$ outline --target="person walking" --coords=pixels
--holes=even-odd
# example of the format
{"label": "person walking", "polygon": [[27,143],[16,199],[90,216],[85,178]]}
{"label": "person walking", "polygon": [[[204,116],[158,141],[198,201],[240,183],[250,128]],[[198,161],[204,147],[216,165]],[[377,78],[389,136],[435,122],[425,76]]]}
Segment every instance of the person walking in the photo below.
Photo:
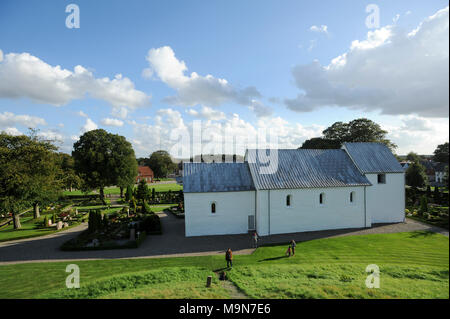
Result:
{"label": "person walking", "polygon": [[291,249],[293,257],[295,255],[295,251],[296,243],[294,240],[291,240]]}
{"label": "person walking", "polygon": [[256,232],[254,232],[253,237],[254,248],[257,248],[258,246],[258,236]]}
{"label": "person walking", "polygon": [[230,248],[228,248],[225,255],[225,258],[227,262],[227,268],[232,268],[232,252]]}

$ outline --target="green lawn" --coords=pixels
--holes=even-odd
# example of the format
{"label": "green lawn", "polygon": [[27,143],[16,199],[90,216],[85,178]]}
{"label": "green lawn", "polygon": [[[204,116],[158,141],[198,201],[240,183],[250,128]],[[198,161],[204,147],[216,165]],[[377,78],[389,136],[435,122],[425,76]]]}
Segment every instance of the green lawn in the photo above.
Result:
{"label": "green lawn", "polygon": [[[365,235],[315,240],[297,244],[296,257],[284,257],[287,245],[260,247],[251,255],[234,255],[234,268],[228,272],[229,279],[245,294],[253,298],[449,298],[449,239],[443,235],[425,232]],[[35,263],[0,266],[0,298],[35,298],[40,297],[77,298],[228,298],[229,294],[215,278],[211,290],[204,287],[207,276],[225,267],[224,256],[203,256],[195,257],[75,261],[80,268],[81,289],[65,289],[65,267],[69,262]],[[381,288],[377,289],[365,288],[365,267],[370,264],[377,264],[380,269]]]}
{"label": "green lawn", "polygon": [[[156,193],[157,192],[165,192],[170,190],[173,191],[178,191],[183,189],[182,185],[181,185],[174,183],[170,183],[168,184],[148,184],[148,188],[151,189],[155,188]],[[120,194],[120,188],[118,187],[108,187],[104,189],[104,193],[107,194],[113,194],[117,195]],[[71,192],[69,191],[65,191],[64,190],[63,195],[82,195],[86,194],[78,190],[75,190]],[[91,192],[87,194],[96,194],[93,192]]]}
{"label": "green lawn", "polygon": [[[0,229],[0,242],[8,241],[13,240],[23,239],[35,237],[42,236],[58,232],[55,227],[47,228],[40,228],[40,225],[43,221],[45,215],[41,215],[41,217],[36,220],[31,217],[20,217],[22,228],[15,230],[12,223],[9,225]],[[76,226],[75,224],[71,226],[61,230],[66,230],[71,227]],[[49,214],[50,219],[53,214]]]}

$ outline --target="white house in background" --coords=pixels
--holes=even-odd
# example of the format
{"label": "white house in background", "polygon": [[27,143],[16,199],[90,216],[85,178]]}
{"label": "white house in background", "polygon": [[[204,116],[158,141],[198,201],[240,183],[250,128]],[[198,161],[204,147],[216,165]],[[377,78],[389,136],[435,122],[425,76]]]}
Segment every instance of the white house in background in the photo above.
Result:
{"label": "white house in background", "polygon": [[[392,223],[404,221],[404,170],[389,149],[382,143],[345,143],[341,149],[322,150],[300,149],[266,150],[247,150],[244,163],[183,163],[183,179],[185,210],[185,232],[187,236],[238,234],[256,230],[260,237],[275,234],[334,229],[371,227],[373,223]],[[277,170],[270,174],[261,174],[266,161],[260,158],[263,151],[274,153],[277,163]]]}

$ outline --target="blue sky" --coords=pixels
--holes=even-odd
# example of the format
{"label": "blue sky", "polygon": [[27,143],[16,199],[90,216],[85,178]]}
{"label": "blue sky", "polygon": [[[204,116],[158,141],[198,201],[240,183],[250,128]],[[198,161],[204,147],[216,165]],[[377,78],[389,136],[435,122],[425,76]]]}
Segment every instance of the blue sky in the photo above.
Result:
{"label": "blue sky", "polygon": [[[15,134],[25,133],[28,125],[36,127],[46,136],[58,138],[62,151],[69,152],[74,141],[83,131],[97,127],[126,136],[133,144],[138,156],[145,156],[160,147],[170,149],[166,139],[171,129],[181,126],[190,129],[193,120],[202,119],[213,130],[222,125],[237,125],[236,132],[252,130],[264,125],[276,128],[283,141],[282,147],[299,147],[304,139],[319,135],[321,130],[335,122],[367,117],[380,124],[391,133],[390,137],[399,147],[397,151],[401,155],[411,150],[430,154],[438,144],[448,141],[448,90],[439,85],[448,82],[448,71],[444,75],[440,66],[448,67],[448,1],[323,1],[319,3],[302,1],[250,1],[1,1],[0,9],[0,129]],[[80,29],[66,28],[66,7],[71,2],[80,7]],[[368,30],[365,21],[367,16],[366,5],[376,3],[379,7],[380,27]],[[63,73],[55,77],[53,73],[55,67],[72,72],[78,64],[91,75],[66,82]],[[426,112],[413,103],[419,99],[411,97],[421,89],[432,97]],[[333,59],[348,52],[346,66],[339,70],[327,70]],[[411,55],[410,46],[403,44],[407,34],[422,24],[412,44],[418,54]],[[111,97],[112,81],[117,74],[122,74],[117,83],[124,85],[123,95]],[[48,70],[33,60],[26,65],[19,58],[26,53],[48,66]],[[409,62],[398,67],[390,61],[403,54],[408,55]],[[179,73],[166,75],[183,60],[185,64],[182,79]],[[428,31],[436,34],[434,42],[426,43],[421,40]],[[38,72],[32,84],[23,84],[28,72]],[[164,48],[152,59],[148,59],[150,49]],[[430,61],[429,48],[439,51],[439,57]],[[106,77],[110,80],[105,86],[98,87],[95,81]],[[382,77],[388,77],[386,87],[376,78],[379,69]],[[356,45],[351,50],[352,42],[370,40],[368,46]],[[438,43],[441,38],[447,48],[443,53]],[[432,19],[427,18],[446,8],[447,11]],[[142,75],[145,68],[153,75],[149,78]],[[191,72],[196,72],[201,79],[191,79]],[[401,79],[412,79],[408,87]],[[367,33],[377,31],[372,40]],[[433,74],[425,82],[423,74]],[[248,87],[258,94],[247,94]],[[178,96],[175,103],[167,97]],[[52,95],[60,96],[56,104]],[[217,79],[226,79],[226,86]],[[18,54],[14,58],[7,55],[12,53]]]}

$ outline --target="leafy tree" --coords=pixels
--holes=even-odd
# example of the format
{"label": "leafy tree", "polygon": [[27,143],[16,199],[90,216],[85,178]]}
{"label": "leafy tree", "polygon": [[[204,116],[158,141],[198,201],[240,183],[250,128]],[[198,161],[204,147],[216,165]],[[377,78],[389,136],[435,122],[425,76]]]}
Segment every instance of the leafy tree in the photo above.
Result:
{"label": "leafy tree", "polygon": [[68,154],[61,153],[56,154],[58,163],[61,169],[59,178],[62,184],[62,187],[71,191],[75,188],[76,189],[81,189],[82,181],[80,177],[76,172],[74,166],[74,160],[72,156]]}
{"label": "leafy tree", "polygon": [[125,195],[125,199],[128,203],[130,201],[133,195],[133,193],[132,186],[130,185],[128,185],[126,191]]}
{"label": "leafy tree", "polygon": [[365,118],[359,118],[351,121],[347,123],[343,122],[336,122],[322,132],[323,137],[312,139],[305,145],[306,141],[301,148],[340,148],[344,142],[379,142],[387,145],[393,151],[397,146],[386,137],[388,132],[382,129],[379,124]]}
{"label": "leafy tree", "polygon": [[61,186],[57,178],[59,169],[56,164],[55,157],[56,146],[50,141],[46,141],[39,138],[35,131],[31,131],[29,136],[12,136],[4,133],[0,133],[0,211],[11,212],[13,216],[14,229],[21,228],[19,215],[20,211],[34,205],[37,219],[39,216],[39,210],[35,208],[40,203],[48,201],[58,197]]}
{"label": "leafy tree", "polygon": [[428,212],[428,201],[426,196],[424,194],[421,198],[420,203],[420,211],[422,214],[426,212]]}
{"label": "leafy tree", "polygon": [[425,169],[420,163],[414,162],[408,168],[405,173],[406,183],[408,185],[414,188],[422,187],[422,186],[426,185],[427,181],[427,177],[425,173]]}
{"label": "leafy tree", "polygon": [[159,150],[152,153],[147,163],[153,171],[156,178],[160,178],[165,177],[176,169],[176,165],[172,160],[168,152],[167,152],[163,150]]}
{"label": "leafy tree", "polygon": [[446,143],[438,145],[435,151],[434,152],[433,160],[436,162],[447,163],[449,163],[449,144],[447,141]]}
{"label": "leafy tree", "polygon": [[447,187],[448,189],[449,185],[449,168],[447,165],[445,168],[443,180],[445,184]]}
{"label": "leafy tree", "polygon": [[147,196],[149,191],[148,188],[146,181],[143,179],[141,179],[138,185],[137,189],[136,198],[142,202],[144,201]]}
{"label": "leafy tree", "polygon": [[[129,142],[122,136],[109,133],[102,129],[98,129],[84,133],[74,145],[74,151],[72,152],[75,162],[75,169],[84,180],[83,187],[86,190],[98,188],[102,202],[105,204],[104,187],[121,184],[131,176],[137,165],[133,148]],[[134,176],[138,175],[136,171]]]}
{"label": "leafy tree", "polygon": [[301,149],[339,149],[341,145],[338,141],[319,137],[317,138],[312,138],[305,141],[300,148]]}
{"label": "leafy tree", "polygon": [[420,163],[421,159],[419,155],[418,154],[413,152],[409,152],[406,157],[406,159],[412,162],[415,162]]}

